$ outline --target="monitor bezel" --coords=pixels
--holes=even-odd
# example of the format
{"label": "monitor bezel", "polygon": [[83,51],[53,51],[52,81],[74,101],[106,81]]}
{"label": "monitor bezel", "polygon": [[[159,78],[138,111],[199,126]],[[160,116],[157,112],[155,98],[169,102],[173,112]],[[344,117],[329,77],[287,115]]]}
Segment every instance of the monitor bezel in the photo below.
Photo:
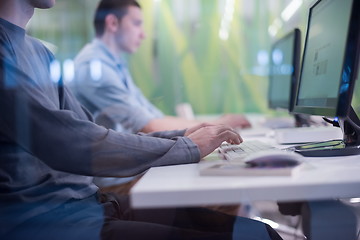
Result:
{"label": "monitor bezel", "polygon": [[[360,25],[359,21],[360,17],[356,10],[359,11],[360,1],[352,0],[352,7],[349,21],[348,32],[346,43],[343,66],[341,72],[341,79],[339,79],[338,98],[336,106],[334,108],[314,106],[304,106],[298,105],[298,98],[302,79],[303,69],[301,68],[297,86],[296,89],[296,95],[292,112],[331,117],[338,117],[343,118],[347,117],[351,108],[351,101],[358,69],[360,48],[359,46],[360,42],[360,35],[359,31],[349,31],[352,29],[360,29]],[[306,51],[309,34],[309,27],[311,23],[312,10],[323,0],[319,0],[310,7],[305,41],[304,44],[303,56],[301,66],[304,65]],[[354,70],[349,73],[345,72],[349,68]],[[340,90],[345,88],[348,90],[341,93]],[[349,76],[346,78],[343,76]]]}
{"label": "monitor bezel", "polygon": [[[300,69],[300,63],[301,55],[300,57],[301,51],[300,52],[301,44],[301,32],[299,28],[295,28],[273,43],[271,49],[270,53],[272,53],[278,45],[285,41],[289,38],[293,37],[292,61],[293,71],[291,75],[291,80],[289,92],[290,94],[289,99],[286,103],[282,102],[276,102],[272,100],[270,96],[272,84],[272,69],[270,69],[269,79],[268,94],[268,99],[267,97],[268,105],[269,109],[285,109],[290,112],[293,110],[295,98],[297,83],[299,75]],[[283,106],[285,105],[289,105],[285,108]]]}

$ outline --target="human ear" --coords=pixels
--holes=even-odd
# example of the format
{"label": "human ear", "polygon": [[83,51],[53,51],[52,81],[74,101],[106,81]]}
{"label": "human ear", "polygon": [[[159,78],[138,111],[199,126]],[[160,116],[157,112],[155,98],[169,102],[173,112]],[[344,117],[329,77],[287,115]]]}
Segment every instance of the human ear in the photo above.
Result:
{"label": "human ear", "polygon": [[117,31],[119,24],[118,18],[113,14],[108,14],[105,18],[105,25],[107,30],[111,32],[113,32]]}

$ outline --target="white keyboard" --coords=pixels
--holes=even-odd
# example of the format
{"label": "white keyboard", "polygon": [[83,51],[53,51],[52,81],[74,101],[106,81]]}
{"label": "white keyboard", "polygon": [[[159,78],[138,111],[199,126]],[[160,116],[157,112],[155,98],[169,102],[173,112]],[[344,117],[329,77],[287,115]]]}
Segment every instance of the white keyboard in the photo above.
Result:
{"label": "white keyboard", "polygon": [[263,142],[261,141],[253,140],[251,141],[246,141],[242,143],[239,145],[232,145],[227,143],[223,143],[218,149],[220,156],[225,160],[232,161],[230,162],[237,161],[243,161],[244,158],[250,154],[261,151],[273,149],[277,149],[269,144]]}

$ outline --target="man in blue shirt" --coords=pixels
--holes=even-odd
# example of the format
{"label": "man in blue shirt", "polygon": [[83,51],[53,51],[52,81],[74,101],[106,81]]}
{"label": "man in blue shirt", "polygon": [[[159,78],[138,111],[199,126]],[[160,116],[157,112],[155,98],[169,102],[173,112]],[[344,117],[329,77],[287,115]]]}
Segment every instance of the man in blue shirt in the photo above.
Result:
{"label": "man in blue shirt", "polygon": [[[85,106],[94,114],[98,114],[100,119],[108,119],[104,125],[122,131],[135,133],[139,131],[149,133],[147,132],[187,128],[200,123],[194,120],[189,120],[184,118],[165,115],[147,100],[139,88],[134,84],[123,55],[135,53],[145,36],[143,28],[143,19],[140,5],[135,1],[131,1],[131,3],[119,1],[118,2],[103,0],[99,4],[95,14],[94,24],[95,26],[96,38],[82,49],[75,59],[75,66],[76,72],[75,79],[72,85],[75,93],[80,102]],[[234,114],[227,114],[213,121],[213,123],[220,124],[225,124],[235,128],[241,128],[250,126],[249,122],[242,115]]]}

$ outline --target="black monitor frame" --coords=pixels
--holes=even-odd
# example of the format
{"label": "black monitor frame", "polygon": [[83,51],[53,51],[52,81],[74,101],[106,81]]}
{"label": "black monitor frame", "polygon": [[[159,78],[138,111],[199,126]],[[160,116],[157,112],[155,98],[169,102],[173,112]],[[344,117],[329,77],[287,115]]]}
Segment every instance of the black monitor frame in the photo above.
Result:
{"label": "black monitor frame", "polygon": [[[347,39],[345,56],[345,60],[343,64],[342,71],[342,75],[343,77],[339,83],[339,88],[338,99],[336,108],[332,108],[307,106],[300,106],[298,103],[299,87],[301,83],[302,77],[302,71],[301,69],[296,93],[296,97],[294,103],[293,111],[295,112],[332,117],[347,117],[350,112],[351,101],[357,75],[357,71],[358,67],[360,50],[359,43],[360,45],[360,32],[357,30],[360,29],[360,14],[359,16],[360,9],[360,5],[359,1],[355,0],[353,2]],[[305,43],[304,50],[304,54],[306,53],[310,22],[313,9],[322,0],[318,0],[310,9]],[[304,65],[305,55],[303,55],[302,66]],[[348,90],[342,92],[339,90],[346,88]],[[354,70],[348,73],[348,69]]]}
{"label": "black monitor frame", "polygon": [[301,43],[301,33],[299,29],[295,28],[284,36],[279,39],[272,44],[271,53],[273,53],[277,47],[290,38],[293,38],[292,49],[292,56],[291,63],[293,70],[289,78],[291,79],[289,92],[289,99],[286,101],[274,101],[271,96],[272,96],[271,91],[274,86],[272,63],[270,66],[269,82],[268,93],[268,104],[269,108],[274,109],[285,109],[290,112],[293,110],[295,98],[297,83],[299,75],[300,69],[300,57],[301,51],[300,53]]}
{"label": "black monitor frame", "polygon": [[[352,108],[351,103],[353,93],[358,72],[360,53],[360,1],[356,0],[353,0],[351,12],[347,39],[341,78],[339,81],[338,96],[337,103],[335,108],[312,106],[302,106],[298,104],[298,100],[302,75],[302,69],[300,72],[295,101],[293,111],[297,113],[303,113],[307,114],[338,118],[339,119],[339,123],[344,135],[342,140],[338,143],[334,144],[332,140],[329,145],[322,143],[317,144],[312,144],[313,147],[305,146],[299,146],[296,150],[305,156],[329,156],[356,155],[360,154],[360,120]],[[310,9],[309,14],[307,31],[302,62],[302,66],[304,66],[305,56],[309,34],[309,30],[312,12],[313,10],[322,0],[318,0]]]}

